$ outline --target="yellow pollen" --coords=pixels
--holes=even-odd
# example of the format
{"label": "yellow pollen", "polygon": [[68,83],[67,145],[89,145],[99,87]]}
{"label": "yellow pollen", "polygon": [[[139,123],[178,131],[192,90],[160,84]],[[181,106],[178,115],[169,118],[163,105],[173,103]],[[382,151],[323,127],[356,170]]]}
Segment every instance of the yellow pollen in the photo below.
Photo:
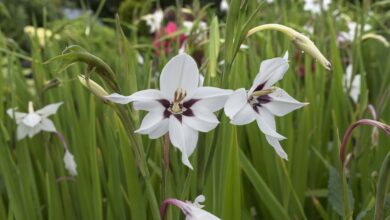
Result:
{"label": "yellow pollen", "polygon": [[251,96],[253,97],[257,97],[270,94],[271,93],[275,91],[275,88],[268,88],[270,89],[266,89],[258,91],[253,92]]}
{"label": "yellow pollen", "polygon": [[182,109],[181,103],[186,96],[186,91],[184,89],[180,88],[179,88],[175,91],[174,95],[174,99],[173,103],[171,107],[171,111],[174,113],[179,113],[183,110]]}

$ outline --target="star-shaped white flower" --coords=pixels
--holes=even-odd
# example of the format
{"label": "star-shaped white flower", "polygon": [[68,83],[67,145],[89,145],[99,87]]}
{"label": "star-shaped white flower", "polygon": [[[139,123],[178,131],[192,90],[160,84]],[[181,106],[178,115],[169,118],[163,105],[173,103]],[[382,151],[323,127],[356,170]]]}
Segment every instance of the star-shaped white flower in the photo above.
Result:
{"label": "star-shaped white flower", "polygon": [[349,90],[349,94],[352,99],[355,103],[357,103],[359,98],[360,93],[361,81],[361,75],[359,74],[355,75],[352,80],[352,66],[353,65],[349,64],[346,69],[346,73],[343,77],[344,84],[344,92],[348,92]]}
{"label": "star-shaped white flower", "polygon": [[321,7],[324,11],[328,10],[330,3],[331,5],[331,0],[305,0],[304,3],[304,10],[306,11],[310,11],[314,14],[320,13],[321,11]]}
{"label": "star-shaped white flower", "polygon": [[52,121],[48,117],[56,113],[58,109],[62,102],[48,105],[41,109],[36,111],[34,111],[32,102],[29,102],[29,113],[18,112],[14,109],[8,109],[7,114],[16,121],[17,125],[17,139],[20,140],[27,136],[32,137],[41,131],[41,130],[51,132],[56,132],[56,129]]}
{"label": "star-shaped white flower", "polygon": [[147,14],[140,19],[145,20],[146,24],[150,27],[150,33],[153,33],[159,30],[161,26],[163,20],[164,14],[162,10],[157,10],[152,14]]}
{"label": "star-shaped white flower", "polygon": [[207,132],[215,128],[219,122],[213,112],[220,110],[223,106],[227,98],[233,91],[210,87],[205,87],[199,86],[199,81],[200,77],[196,63],[192,57],[184,53],[181,53],[170,60],[164,67],[160,76],[160,90],[154,89],[150,89],[137,92],[129,96],[123,96],[115,93],[105,97],[109,100],[117,103],[124,104],[131,102],[136,110],[144,110],[149,112],[144,118],[139,129],[134,132],[149,135],[149,138],[154,139],[158,138],[168,132],[172,144],[182,152],[182,162],[190,168],[193,169],[188,158],[193,152],[197,144],[198,136],[198,132]]}
{"label": "star-shaped white flower", "polygon": [[231,119],[231,123],[237,125],[242,125],[250,123],[256,120],[260,129],[264,134],[269,144],[273,146],[278,155],[284,159],[287,159],[287,155],[281,146],[279,141],[286,138],[276,132],[276,129],[274,116],[283,116],[292,111],[306,105],[303,103],[299,102],[290,96],[282,89],[272,86],[283,77],[289,67],[288,60],[288,53],[283,58],[279,57],[263,61],[260,66],[260,70],[255,79],[252,86],[248,92],[243,88],[237,90],[231,95],[229,97],[225,105],[225,114]]}
{"label": "star-shaped white flower", "polygon": [[199,203],[204,203],[205,199],[205,196],[201,195],[199,195],[195,200],[193,203],[189,201],[185,201],[185,202],[180,200],[171,198],[167,199],[163,202],[161,216],[163,220],[165,219],[165,215],[166,209],[169,203],[170,204],[176,206],[181,209],[185,216],[186,216],[186,220],[219,220],[221,219],[212,214],[202,209],[204,206]]}
{"label": "star-shaped white flower", "polygon": [[212,214],[202,209],[204,206],[199,203],[203,203],[205,200],[205,196],[201,195],[199,195],[194,201],[193,203],[189,201],[188,201],[184,204],[183,205],[182,210],[186,216],[186,220],[219,220],[221,219]]}

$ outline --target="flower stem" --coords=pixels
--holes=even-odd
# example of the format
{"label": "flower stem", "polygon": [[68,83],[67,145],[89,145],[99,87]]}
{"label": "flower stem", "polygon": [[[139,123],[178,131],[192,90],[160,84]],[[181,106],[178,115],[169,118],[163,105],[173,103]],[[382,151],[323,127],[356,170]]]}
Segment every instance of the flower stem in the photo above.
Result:
{"label": "flower stem", "polygon": [[367,119],[362,119],[352,124],[347,130],[345,134],[341,143],[340,152],[339,150],[340,159],[342,166],[344,166],[346,150],[348,141],[354,128],[355,128],[360,125],[369,125],[382,129],[386,134],[390,136],[390,126],[387,125],[375,120]]}
{"label": "flower stem", "polygon": [[168,196],[169,186],[168,188],[169,182],[169,161],[169,152],[170,144],[169,135],[167,134],[164,135],[163,152],[163,198],[165,198]]}
{"label": "flower stem", "polygon": [[181,201],[176,199],[170,198],[168,198],[164,200],[161,206],[160,211],[160,215],[162,220],[165,220],[166,212],[167,208],[169,204],[176,206],[181,209],[185,209],[184,205],[183,207],[184,202]]}

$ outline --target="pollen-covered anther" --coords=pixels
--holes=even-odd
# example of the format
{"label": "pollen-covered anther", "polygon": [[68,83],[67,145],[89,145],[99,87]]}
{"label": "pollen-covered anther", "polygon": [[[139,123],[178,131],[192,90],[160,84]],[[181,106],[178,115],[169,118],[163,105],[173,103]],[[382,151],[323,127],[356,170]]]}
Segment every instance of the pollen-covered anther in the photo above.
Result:
{"label": "pollen-covered anther", "polygon": [[262,96],[267,95],[275,91],[277,89],[275,88],[272,87],[272,88],[262,90],[253,92],[251,95],[251,97],[258,97]]}
{"label": "pollen-covered anther", "polygon": [[182,104],[181,104],[183,100],[186,96],[186,91],[184,89],[180,88],[179,88],[175,91],[174,96],[174,100],[171,107],[171,111],[174,113],[178,113],[182,112]]}

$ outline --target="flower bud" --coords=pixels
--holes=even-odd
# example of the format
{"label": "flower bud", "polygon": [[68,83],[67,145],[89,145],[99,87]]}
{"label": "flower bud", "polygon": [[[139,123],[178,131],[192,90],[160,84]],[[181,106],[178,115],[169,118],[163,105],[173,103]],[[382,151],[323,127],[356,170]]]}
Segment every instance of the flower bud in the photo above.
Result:
{"label": "flower bud", "polygon": [[279,31],[283,33],[288,36],[293,43],[301,50],[304,52],[308,53],[310,55],[323,66],[326,70],[330,71],[331,69],[331,64],[324,56],[310,39],[301,33],[300,33],[289,27],[283,25],[277,24],[264,24],[266,25],[261,25],[254,28],[248,31],[247,36],[248,37],[253,34],[260,31],[267,30],[274,30]]}
{"label": "flower bud", "polygon": [[81,84],[91,91],[93,94],[101,98],[108,96],[108,93],[98,84],[92,80],[91,79],[87,79],[84,75],[79,75],[78,77]]}

